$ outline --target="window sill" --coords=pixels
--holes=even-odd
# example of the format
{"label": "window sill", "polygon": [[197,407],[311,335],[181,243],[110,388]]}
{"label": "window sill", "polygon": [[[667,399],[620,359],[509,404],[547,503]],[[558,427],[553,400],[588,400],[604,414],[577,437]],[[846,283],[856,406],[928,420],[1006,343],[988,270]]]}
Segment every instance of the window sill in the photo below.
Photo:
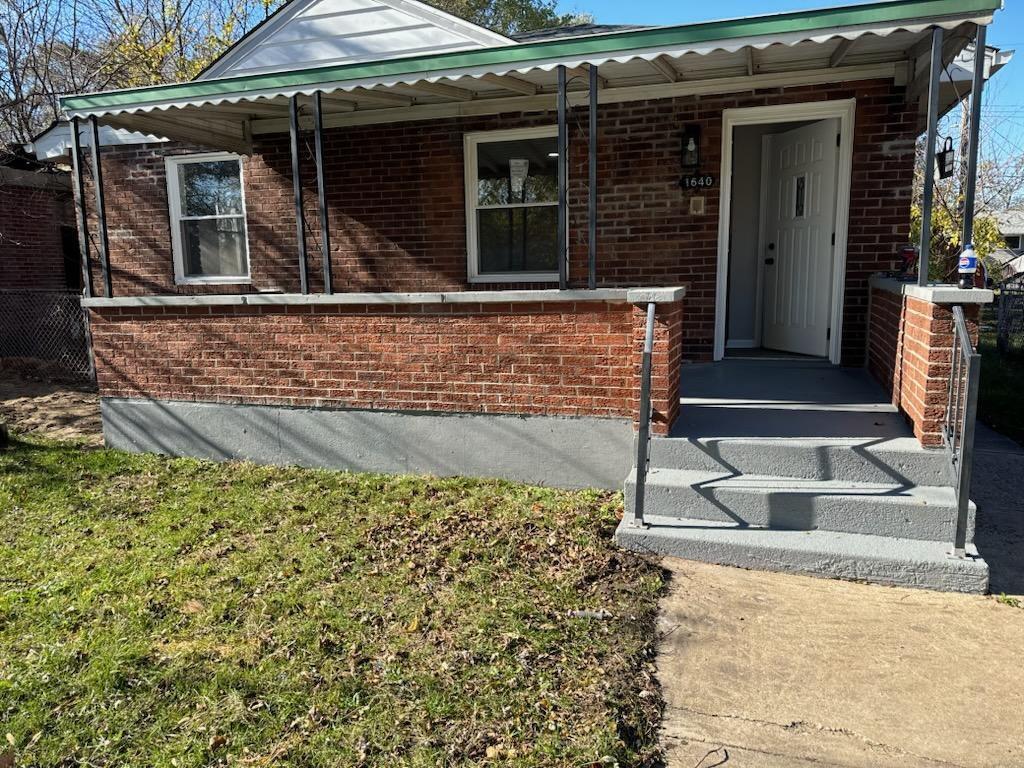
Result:
{"label": "window sill", "polygon": [[557,283],[559,279],[558,273],[495,273],[497,274],[475,275],[470,275],[467,281],[471,284],[519,283]]}
{"label": "window sill", "polygon": [[175,278],[175,285],[187,286],[202,285],[217,285],[221,286],[228,285],[251,285],[252,281],[250,277],[234,276],[228,277],[192,278]]}

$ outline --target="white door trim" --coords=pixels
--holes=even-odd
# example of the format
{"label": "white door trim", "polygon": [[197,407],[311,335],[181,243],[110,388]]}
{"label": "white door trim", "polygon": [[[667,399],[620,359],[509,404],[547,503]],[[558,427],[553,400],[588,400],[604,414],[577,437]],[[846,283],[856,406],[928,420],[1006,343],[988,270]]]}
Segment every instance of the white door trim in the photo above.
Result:
{"label": "white door trim", "polygon": [[840,122],[840,137],[835,219],[836,241],[833,250],[833,278],[831,305],[831,334],[828,359],[834,364],[839,364],[841,355],[842,322],[853,149],[853,137],[856,108],[856,99],[841,100],[730,109],[723,110],[722,123],[721,181],[715,307],[714,360],[724,358],[726,335],[729,237],[731,211],[732,163],[732,140],[735,127],[741,125],[768,124],[837,118]]}
{"label": "white door trim", "polygon": [[757,346],[761,346],[763,341],[763,327],[764,273],[764,256],[766,243],[765,213],[767,209],[768,197],[768,189],[765,182],[770,172],[770,154],[772,145],[772,137],[769,133],[761,136],[761,155],[758,234],[757,248],[755,300],[755,338]]}

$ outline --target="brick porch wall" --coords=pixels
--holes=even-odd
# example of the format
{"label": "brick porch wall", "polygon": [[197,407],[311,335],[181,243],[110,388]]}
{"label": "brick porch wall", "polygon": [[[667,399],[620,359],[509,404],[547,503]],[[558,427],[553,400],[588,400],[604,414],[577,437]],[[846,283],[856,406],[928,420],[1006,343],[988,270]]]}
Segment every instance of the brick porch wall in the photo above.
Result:
{"label": "brick porch wall", "polygon": [[[909,421],[918,440],[926,447],[942,446],[941,428],[946,409],[954,329],[951,307],[873,287],[871,294],[870,330],[868,349],[868,369],[890,394],[893,402]],[[963,308],[973,342],[977,344],[979,309],[978,305],[968,305]]]}
{"label": "brick porch wall", "polygon": [[[687,193],[679,189],[679,133],[686,122],[702,125],[703,170],[717,175],[721,159],[721,113],[725,108],[857,98],[843,337],[843,360],[858,365],[865,349],[868,275],[890,267],[897,245],[907,240],[917,114],[905,104],[904,89],[882,80],[603,105],[599,113],[598,280],[601,285],[686,285],[683,355],[691,359],[710,359],[713,343],[719,187],[700,192],[707,198],[704,216],[688,215]],[[468,132],[554,124],[554,114],[538,113],[448,119],[331,129],[325,132],[327,190],[331,212],[333,280],[337,291],[450,291],[467,289],[462,136]],[[174,286],[163,155],[199,150],[178,145],[107,148],[103,152],[115,296],[207,292],[298,291],[298,278],[288,136],[264,136],[244,165],[253,284],[245,287]],[[587,250],[586,217],[587,109],[574,107],[570,119],[570,283],[576,287],[585,284]],[[320,290],[319,228],[312,158],[304,158],[311,289]]]}
{"label": "brick porch wall", "polygon": [[[99,387],[102,396],[313,407],[632,418],[636,415],[645,312],[628,304],[596,301],[509,304],[241,306],[92,309],[91,324]],[[682,307],[679,303],[659,305],[653,361],[654,432],[667,433],[678,411],[679,359]]]}

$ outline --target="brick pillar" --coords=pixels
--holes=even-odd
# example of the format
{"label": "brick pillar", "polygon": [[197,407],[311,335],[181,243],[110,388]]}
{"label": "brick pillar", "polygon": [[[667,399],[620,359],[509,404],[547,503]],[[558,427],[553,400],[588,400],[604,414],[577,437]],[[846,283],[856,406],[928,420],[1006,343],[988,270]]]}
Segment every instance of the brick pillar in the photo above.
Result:
{"label": "brick pillar", "polygon": [[[682,329],[683,309],[681,300],[656,304],[654,339],[652,355],[651,396],[653,414],[651,430],[653,434],[667,435],[679,414],[679,384],[682,353]],[[640,379],[643,346],[646,326],[646,304],[637,304],[633,309],[636,382],[635,391],[635,413],[639,406]]]}
{"label": "brick pillar", "polygon": [[942,446],[941,430],[947,402],[954,329],[952,311],[954,300],[963,305],[972,342],[977,344],[980,304],[991,300],[991,292],[978,289],[960,292],[948,286],[919,287],[890,280],[874,279],[872,283],[867,365],[870,372],[889,392],[893,403],[908,420],[918,440],[925,448]]}

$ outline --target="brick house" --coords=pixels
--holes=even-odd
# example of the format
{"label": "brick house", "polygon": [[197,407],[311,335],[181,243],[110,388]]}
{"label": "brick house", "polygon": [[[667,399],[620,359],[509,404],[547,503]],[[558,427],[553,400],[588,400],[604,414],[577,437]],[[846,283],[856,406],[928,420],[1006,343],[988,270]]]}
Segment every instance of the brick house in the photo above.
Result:
{"label": "brick house", "polygon": [[166,142],[104,146],[89,175],[76,163],[81,226],[98,247],[84,248],[94,349],[108,444],[140,450],[389,471],[477,474],[569,486],[626,487],[629,511],[618,535],[624,545],[726,562],[969,590],[985,590],[988,569],[971,544],[973,512],[945,472],[961,448],[943,446],[949,382],[956,384],[954,303],[969,321],[990,293],[884,280],[907,238],[916,141],[966,88],[940,76],[945,64],[966,58],[980,77],[1004,64],[983,43],[998,4],[995,0],[905,0],[671,27],[613,28],[588,25],[506,38],[414,0],[292,0],[191,82],[63,98],[74,141],[106,127],[166,137]]}

